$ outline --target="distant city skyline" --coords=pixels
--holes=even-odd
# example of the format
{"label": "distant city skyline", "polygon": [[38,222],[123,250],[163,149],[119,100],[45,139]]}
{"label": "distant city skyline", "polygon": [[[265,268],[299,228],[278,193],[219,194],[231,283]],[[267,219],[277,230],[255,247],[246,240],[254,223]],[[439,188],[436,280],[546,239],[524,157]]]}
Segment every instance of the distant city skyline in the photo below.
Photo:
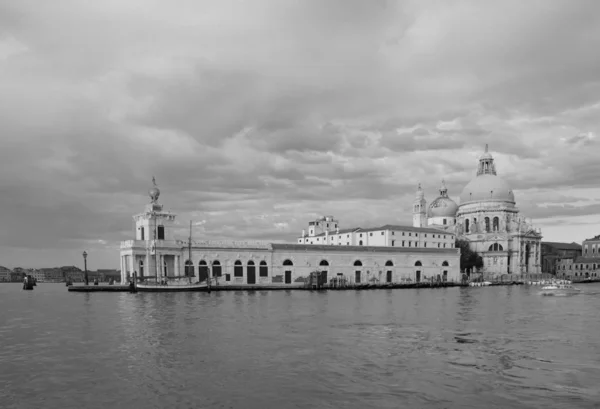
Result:
{"label": "distant city skyline", "polygon": [[600,189],[598,185],[600,141],[600,55],[592,50],[600,48],[600,3],[593,1],[518,1],[496,2],[365,1],[289,2],[285,1],[152,3],[127,1],[90,3],[13,2],[0,5],[0,161],[0,266],[32,268],[74,265],[83,269],[82,251],[87,250],[89,270],[119,268],[119,242],[133,238],[133,215],[144,210],[153,175],[161,191],[160,203],[178,215],[179,235],[185,239],[192,219],[195,239],[265,240],[294,242],[309,221],[323,215],[334,215],[342,227],[371,227],[390,223],[411,225],[414,192],[419,182],[429,203],[437,197],[442,178],[456,203],[464,186],[472,179],[486,142],[495,159],[498,174],[512,187],[520,212],[542,229],[543,241],[579,243],[600,233]]}

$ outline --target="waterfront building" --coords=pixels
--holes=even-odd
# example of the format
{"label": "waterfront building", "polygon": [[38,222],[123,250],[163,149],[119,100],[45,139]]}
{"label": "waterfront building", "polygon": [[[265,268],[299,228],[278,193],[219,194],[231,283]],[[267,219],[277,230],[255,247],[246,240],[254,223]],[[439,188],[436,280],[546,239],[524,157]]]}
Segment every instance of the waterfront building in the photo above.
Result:
{"label": "waterfront building", "polygon": [[543,241],[542,244],[542,271],[546,273],[555,274],[559,273],[558,265],[558,261],[564,258],[575,258],[582,255],[582,246],[577,243],[547,242]]}
{"label": "waterfront building", "polygon": [[11,278],[11,270],[3,266],[0,266],[0,282],[9,282]]}
{"label": "waterfront building", "polygon": [[[166,211],[158,201],[160,191],[155,184],[149,191],[150,201],[143,212],[133,216],[135,224],[134,239],[121,242],[121,282],[126,283],[135,273],[141,280],[187,280],[202,281],[211,276],[221,285],[303,286],[311,273],[319,272],[323,282],[368,283],[410,283],[426,281],[460,281],[459,249],[454,248],[454,235],[435,229],[388,225],[373,229],[351,229],[347,231],[339,230],[339,223],[331,217],[325,217],[309,224],[309,233],[314,237],[329,237],[329,229],[335,229],[337,236],[351,233],[351,240],[341,243],[341,238],[325,240],[313,243],[276,243],[256,241],[224,241],[180,239],[174,236],[176,214]],[[406,245],[399,245],[403,239]]]}
{"label": "waterfront building", "polygon": [[584,240],[580,249],[579,253],[568,257],[564,257],[557,261],[557,273],[563,276],[576,279],[595,278],[599,277],[598,273],[600,272],[600,234],[592,238]]}

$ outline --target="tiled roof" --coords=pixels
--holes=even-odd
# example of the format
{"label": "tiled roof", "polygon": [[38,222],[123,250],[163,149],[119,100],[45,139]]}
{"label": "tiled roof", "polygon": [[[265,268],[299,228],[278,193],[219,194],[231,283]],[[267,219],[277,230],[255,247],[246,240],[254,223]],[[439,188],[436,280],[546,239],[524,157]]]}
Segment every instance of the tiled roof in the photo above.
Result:
{"label": "tiled roof", "polygon": [[371,252],[387,252],[410,253],[429,253],[456,254],[459,250],[456,248],[428,248],[406,247],[374,246],[323,245],[303,244],[273,243],[271,245],[274,250],[308,251],[337,252],[335,251],[346,252],[366,253]]}
{"label": "tiled roof", "polygon": [[596,241],[600,240],[600,235],[598,235],[592,238],[584,240],[586,241]]}
{"label": "tiled roof", "polygon": [[[380,231],[391,230],[396,231],[419,232],[425,233],[446,234],[455,234],[441,229],[434,228],[418,227],[409,226],[393,225],[388,225],[383,226],[370,228],[361,228],[359,227],[347,229],[340,229],[339,232],[333,231],[328,232],[329,235],[344,234],[354,232],[367,232]],[[325,236],[325,233],[321,233],[314,236],[306,236],[309,237],[321,237]]]}
{"label": "tiled roof", "polygon": [[548,242],[544,241],[543,240],[542,245],[548,245],[556,249],[571,250],[580,250],[583,248],[579,244],[574,242],[570,243],[556,242]]}

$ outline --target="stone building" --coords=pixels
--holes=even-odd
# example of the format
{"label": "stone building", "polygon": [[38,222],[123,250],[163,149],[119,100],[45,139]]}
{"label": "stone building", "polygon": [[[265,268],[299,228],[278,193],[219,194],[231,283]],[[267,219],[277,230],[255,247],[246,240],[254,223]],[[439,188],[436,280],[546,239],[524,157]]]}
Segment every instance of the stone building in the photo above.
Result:
{"label": "stone building", "polygon": [[557,274],[558,270],[557,265],[558,261],[564,258],[575,258],[582,255],[582,246],[576,243],[548,242],[543,241],[542,244],[542,270],[544,273]]}
{"label": "stone building", "polygon": [[[455,233],[457,238],[468,241],[471,249],[481,255],[484,263],[483,272],[490,278],[510,273],[524,274],[541,272],[541,231],[521,215],[517,207],[514,193],[508,184],[497,175],[493,156],[489,152],[486,144],[484,153],[480,156],[475,178],[466,185],[460,195],[460,204],[456,204],[448,195],[447,189],[443,181],[439,196],[428,207],[427,222],[429,227]],[[419,184],[414,209],[414,226],[423,224],[423,208],[426,201]]]}
{"label": "stone building", "polygon": [[[176,215],[164,209],[158,202],[160,192],[156,185],[149,191],[151,201],[143,212],[134,216],[135,226],[134,239],[121,242],[121,282],[126,283],[135,273],[141,280],[187,280],[202,281],[211,276],[221,285],[303,286],[308,276],[314,272],[321,272],[327,284],[333,281],[351,283],[407,283],[433,280],[448,281],[460,281],[459,249],[454,248],[454,235],[435,229],[406,227],[389,225],[374,229],[353,229],[346,231],[339,230],[337,222],[331,216],[309,223],[310,237],[326,240],[313,243],[274,243],[254,241],[223,241],[179,239],[173,235]],[[329,229],[335,229],[337,238],[329,234]],[[400,245],[404,239],[406,245]]]}
{"label": "stone building", "polygon": [[574,279],[596,279],[600,276],[598,274],[600,271],[600,235],[599,235],[592,238],[584,240],[580,249],[579,254],[563,257],[556,261],[557,274]]}

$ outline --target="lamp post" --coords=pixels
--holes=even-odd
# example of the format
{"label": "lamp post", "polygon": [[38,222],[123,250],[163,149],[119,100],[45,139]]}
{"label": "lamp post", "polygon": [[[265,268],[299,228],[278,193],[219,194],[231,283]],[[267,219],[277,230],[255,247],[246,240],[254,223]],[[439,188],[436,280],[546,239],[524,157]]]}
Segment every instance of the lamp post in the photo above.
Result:
{"label": "lamp post", "polygon": [[87,253],[84,249],[83,255],[84,261],[84,277],[86,287],[89,283],[88,282],[87,265]]}

